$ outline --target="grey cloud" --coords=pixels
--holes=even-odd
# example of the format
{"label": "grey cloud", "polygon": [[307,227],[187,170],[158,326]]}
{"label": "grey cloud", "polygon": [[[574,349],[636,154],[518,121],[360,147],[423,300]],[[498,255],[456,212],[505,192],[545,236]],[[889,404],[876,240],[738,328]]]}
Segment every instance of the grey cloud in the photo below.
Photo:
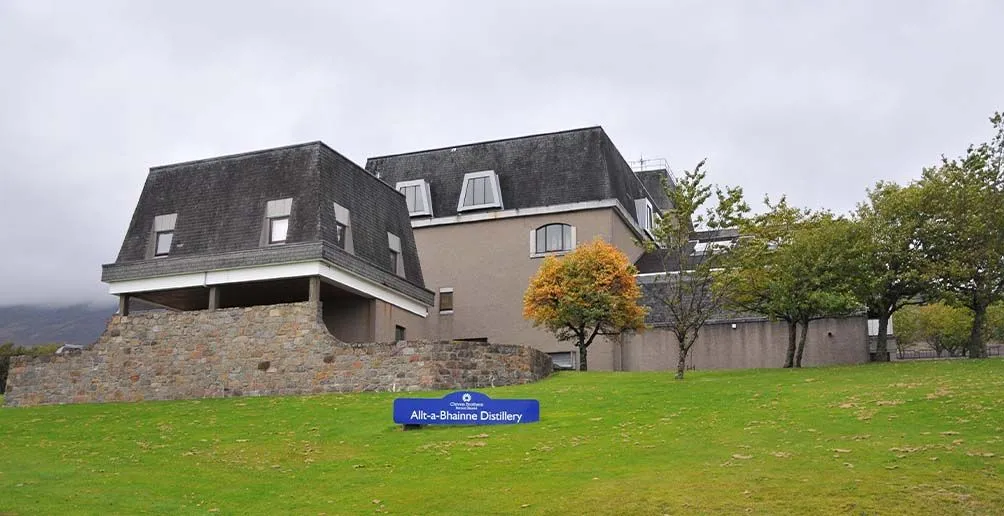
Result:
{"label": "grey cloud", "polygon": [[0,2],[0,175],[0,304],[104,299],[98,266],[114,259],[149,166],[320,138],[362,165],[368,156],[596,124],[603,124],[627,159],[664,156],[679,170],[709,156],[713,181],[742,185],[752,199],[786,193],[795,204],[849,211],[876,179],[908,181],[943,153],[954,154],[987,135],[986,117],[1001,104],[1004,5],[999,2],[745,2],[373,2],[44,2],[27,0]]}

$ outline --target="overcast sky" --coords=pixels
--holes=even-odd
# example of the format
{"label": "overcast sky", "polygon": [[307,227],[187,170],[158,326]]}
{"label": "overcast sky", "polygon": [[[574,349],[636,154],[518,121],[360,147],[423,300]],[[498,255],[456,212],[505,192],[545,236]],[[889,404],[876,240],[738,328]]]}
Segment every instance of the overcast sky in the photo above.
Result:
{"label": "overcast sky", "polygon": [[99,265],[113,262],[150,166],[321,139],[361,165],[372,156],[601,124],[627,159],[664,156],[679,171],[707,156],[713,182],[742,185],[750,199],[786,194],[795,205],[849,211],[877,179],[909,182],[943,153],[954,155],[989,136],[988,115],[1004,108],[1004,1],[806,1],[497,2],[140,2],[0,0],[0,304],[108,300]]}

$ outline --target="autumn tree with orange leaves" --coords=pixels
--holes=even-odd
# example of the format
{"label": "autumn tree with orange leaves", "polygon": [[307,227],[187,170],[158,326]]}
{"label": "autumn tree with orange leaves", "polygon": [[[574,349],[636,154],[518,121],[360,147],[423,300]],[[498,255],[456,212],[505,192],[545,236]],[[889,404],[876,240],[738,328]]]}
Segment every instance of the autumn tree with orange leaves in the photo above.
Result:
{"label": "autumn tree with orange leaves", "polygon": [[642,293],[635,279],[636,270],[625,254],[609,243],[598,238],[591,242],[580,246],[563,257],[547,257],[531,281],[523,299],[524,317],[532,321],[535,327],[544,327],[562,341],[574,341],[579,351],[579,370],[587,371],[587,349],[598,335],[616,335],[627,331],[643,329],[647,310],[637,304]]}

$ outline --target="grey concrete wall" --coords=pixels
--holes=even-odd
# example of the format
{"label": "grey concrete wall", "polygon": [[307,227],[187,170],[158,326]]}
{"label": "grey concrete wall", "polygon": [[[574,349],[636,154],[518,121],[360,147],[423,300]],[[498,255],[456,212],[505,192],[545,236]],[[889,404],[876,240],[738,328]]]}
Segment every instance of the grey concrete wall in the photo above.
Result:
{"label": "grey concrete wall", "polygon": [[347,344],[332,338],[321,321],[319,307],[309,302],[207,311],[153,312],[112,317],[104,334],[92,348],[66,355],[13,358],[4,402],[11,406],[64,403],[157,400],[212,397],[390,390],[397,391],[472,388],[524,383],[541,379],[549,374],[553,363],[546,354],[525,346],[472,343],[415,341],[377,344]]}
{"label": "grey concrete wall", "polygon": [[[784,322],[752,321],[735,323],[711,324],[704,327],[688,361],[695,369],[770,368],[783,366],[788,339],[787,326]],[[861,317],[826,319],[811,322],[802,366],[810,366],[865,363],[869,361],[866,318]],[[627,338],[621,352],[623,367],[627,370],[675,370],[678,358],[678,346],[675,337],[665,329],[651,329]]]}
{"label": "grey concrete wall", "polygon": [[[613,209],[605,208],[549,215],[538,215],[468,223],[418,228],[414,230],[427,288],[437,293],[441,287],[454,287],[454,314],[438,315],[438,303],[431,312],[428,324],[428,338],[435,340],[486,338],[492,342],[518,342],[547,352],[570,351],[575,349],[571,343],[558,341],[548,332],[534,328],[522,315],[522,298],[532,276],[540,266],[542,259],[530,257],[530,231],[548,223],[563,223],[575,226],[577,243],[582,244],[600,236],[622,249],[633,262],[643,251],[634,245],[634,235]],[[589,367],[594,370],[614,370],[613,346],[606,339],[598,339],[589,349]]]}
{"label": "grey concrete wall", "polygon": [[323,305],[323,320],[326,327],[333,336],[342,341],[352,343],[372,342],[376,341],[373,314],[374,300],[358,297],[344,297],[326,301]]}

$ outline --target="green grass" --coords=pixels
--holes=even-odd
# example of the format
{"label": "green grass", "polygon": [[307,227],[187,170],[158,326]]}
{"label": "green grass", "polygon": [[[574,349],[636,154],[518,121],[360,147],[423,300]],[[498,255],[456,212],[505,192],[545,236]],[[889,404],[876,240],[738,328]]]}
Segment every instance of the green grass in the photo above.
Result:
{"label": "green grass", "polygon": [[0,513],[31,514],[85,513],[242,514],[297,513],[496,514],[671,513],[1004,514],[1004,360],[988,359],[805,369],[690,373],[684,382],[673,381],[671,373],[562,373],[540,383],[485,391],[493,397],[534,397],[541,401],[542,420],[539,424],[486,427],[441,427],[405,432],[391,423],[392,394],[326,395],[0,409]]}

